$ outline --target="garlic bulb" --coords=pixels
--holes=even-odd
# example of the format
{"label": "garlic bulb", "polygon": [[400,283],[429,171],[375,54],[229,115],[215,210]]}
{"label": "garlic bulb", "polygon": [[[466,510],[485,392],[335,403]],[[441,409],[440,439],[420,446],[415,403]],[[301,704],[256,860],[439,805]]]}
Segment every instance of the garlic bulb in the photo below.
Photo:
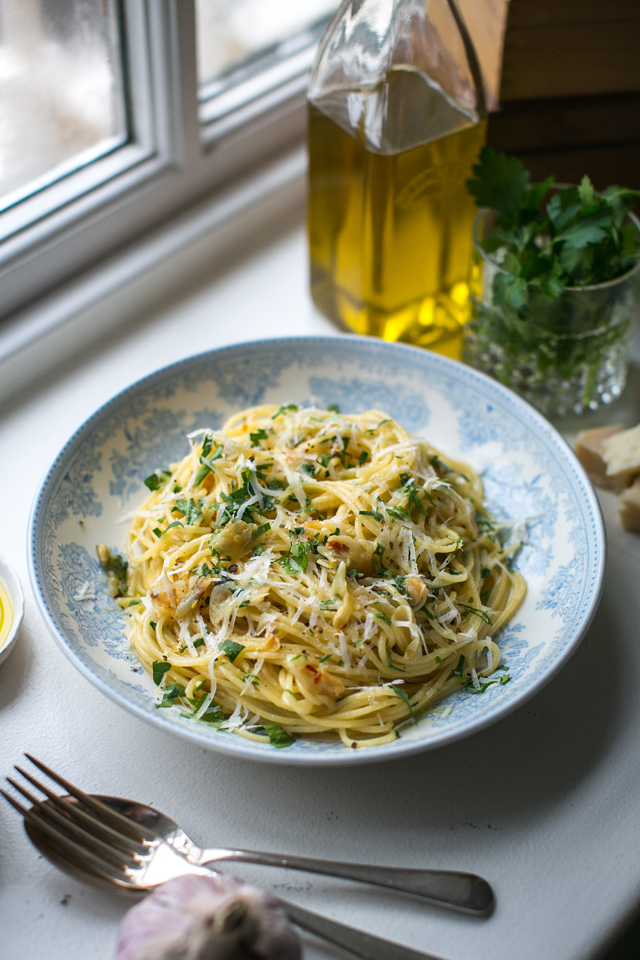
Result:
{"label": "garlic bulb", "polygon": [[272,896],[258,888],[243,884],[235,878],[219,874],[210,876],[188,875],[167,882],[127,912],[122,921],[114,960],[301,960],[300,940],[291,927],[283,910]]}

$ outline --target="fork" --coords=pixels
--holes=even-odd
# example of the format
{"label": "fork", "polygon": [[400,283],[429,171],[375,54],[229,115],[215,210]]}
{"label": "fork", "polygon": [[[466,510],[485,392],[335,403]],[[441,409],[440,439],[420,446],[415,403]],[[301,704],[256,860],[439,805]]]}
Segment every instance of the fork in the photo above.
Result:
{"label": "fork", "polygon": [[[33,805],[27,809],[4,790],[0,791],[6,800],[24,817],[27,833],[38,849],[55,864],[80,879],[133,892],[145,892],[170,879],[189,873],[211,874],[197,858],[204,853],[194,846],[177,824],[152,808],[114,798],[101,798],[86,794],[31,756],[25,756],[52,780],[65,789],[70,796],[59,796],[29,773],[16,766],[19,773],[49,799],[43,801],[34,796],[21,784],[9,777],[8,782]],[[279,901],[293,923],[365,960],[437,960],[431,956],[376,937],[318,915],[285,901]]]}
{"label": "fork", "polygon": [[[463,872],[393,868],[335,862],[249,851],[198,848],[177,824],[164,815],[154,811],[145,831],[139,826],[138,846],[133,847],[136,860],[135,874],[129,875],[139,883],[153,886],[153,862],[161,843],[167,843],[197,868],[228,860],[307,871],[371,884],[424,899],[429,902],[476,914],[486,914],[493,904],[493,893],[488,883],[480,877]],[[92,808],[94,818],[90,820],[76,807],[72,808],[31,775],[16,767],[23,777],[48,797],[57,812],[48,805],[39,808],[42,816],[69,830],[69,819],[96,833],[96,819],[125,834],[128,844],[133,841],[130,822],[121,818],[114,820],[113,805],[107,810],[103,804],[89,803],[86,794],[34,758],[26,755],[29,760],[51,779],[62,787],[86,808]],[[8,780],[37,809],[39,801],[13,780]],[[123,840],[109,832],[105,837],[104,832],[97,837],[113,845]],[[144,806],[136,804],[138,822],[144,815]]]}

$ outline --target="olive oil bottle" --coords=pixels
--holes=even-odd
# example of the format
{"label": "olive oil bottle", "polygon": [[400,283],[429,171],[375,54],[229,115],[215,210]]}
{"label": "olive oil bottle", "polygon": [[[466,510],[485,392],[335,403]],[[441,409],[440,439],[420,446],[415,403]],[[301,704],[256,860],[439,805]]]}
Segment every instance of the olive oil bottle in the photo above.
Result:
{"label": "olive oil bottle", "polygon": [[[392,0],[387,4],[390,14],[386,48],[378,33],[363,31],[363,16],[381,8],[374,0],[347,0],[336,15],[319,53],[309,91],[309,190],[308,223],[312,296],[319,309],[330,319],[359,333],[416,344],[459,358],[469,303],[468,277],[475,207],[464,186],[486,137],[482,83],[472,48],[452,0],[430,0],[430,12],[441,14],[435,26],[428,18],[424,0]],[[443,34],[452,51],[443,46]]]}

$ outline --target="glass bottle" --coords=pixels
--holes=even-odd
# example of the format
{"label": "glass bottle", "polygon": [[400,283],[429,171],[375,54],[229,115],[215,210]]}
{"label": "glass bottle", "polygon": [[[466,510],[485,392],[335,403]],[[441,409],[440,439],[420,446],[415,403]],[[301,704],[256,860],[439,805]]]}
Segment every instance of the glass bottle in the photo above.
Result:
{"label": "glass bottle", "polygon": [[328,318],[357,332],[420,345],[459,358],[462,347],[462,328],[469,315],[468,278],[475,206],[464,185],[486,136],[485,97],[477,56],[455,0],[344,0],[321,42],[309,85],[309,186],[308,219],[312,296],[317,306]]}

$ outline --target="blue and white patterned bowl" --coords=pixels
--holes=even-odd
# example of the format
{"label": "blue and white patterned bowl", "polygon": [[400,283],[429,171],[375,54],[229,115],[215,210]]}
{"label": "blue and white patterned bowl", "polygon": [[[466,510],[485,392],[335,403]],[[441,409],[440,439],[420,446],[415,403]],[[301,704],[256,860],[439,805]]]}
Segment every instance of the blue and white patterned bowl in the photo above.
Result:
{"label": "blue and white patterned bowl", "polygon": [[[70,439],[49,470],[36,499],[31,522],[30,560],[33,585],[43,616],[56,642],[82,673],[119,704],[164,729],[205,747],[240,757],[283,763],[316,764],[352,764],[393,758],[445,744],[474,732],[506,715],[543,686],[575,650],[595,613],[602,587],[605,564],[605,538],[598,502],[580,465],[558,433],[524,401],[475,370],[426,351],[373,339],[339,337],[268,340],[215,350],[169,366],[131,386],[98,410]],[[444,452],[483,470],[488,505],[500,519],[527,520],[527,537],[517,562],[529,585],[525,604],[497,640],[513,680],[504,686],[492,685],[480,696],[461,691],[408,728],[395,743],[354,751],[340,744],[300,741],[281,751],[182,718],[176,709],[156,709],[153,682],[139,667],[122,633],[122,614],[110,595],[94,549],[100,541],[122,551],[127,534],[126,517],[146,495],[142,479],[188,452],[187,433],[202,426],[219,428],[228,415],[245,406],[262,403],[338,404],[344,412],[360,413],[374,407],[387,412],[412,432],[421,433]]]}

